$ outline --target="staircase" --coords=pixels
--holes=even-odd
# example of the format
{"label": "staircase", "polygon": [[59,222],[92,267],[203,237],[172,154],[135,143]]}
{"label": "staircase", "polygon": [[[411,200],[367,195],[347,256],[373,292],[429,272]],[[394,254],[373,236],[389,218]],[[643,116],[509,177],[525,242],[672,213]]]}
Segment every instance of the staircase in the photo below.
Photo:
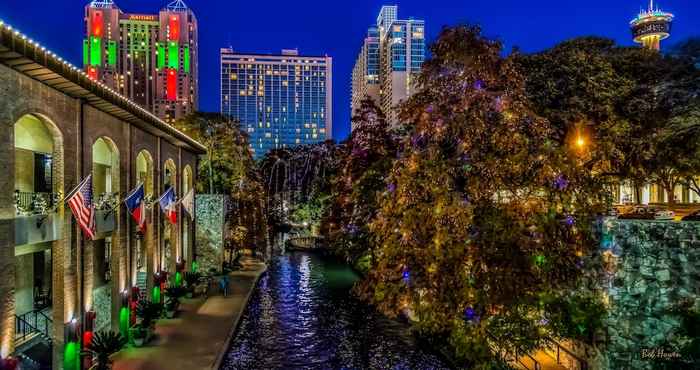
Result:
{"label": "staircase", "polygon": [[138,271],[137,273],[136,280],[136,285],[139,289],[139,300],[141,300],[145,299],[147,290],[147,273],[142,271]]}
{"label": "staircase", "polygon": [[36,310],[15,317],[15,353],[22,363],[22,369],[33,370],[51,369],[52,342],[52,338],[51,334],[53,323],[48,310]]}

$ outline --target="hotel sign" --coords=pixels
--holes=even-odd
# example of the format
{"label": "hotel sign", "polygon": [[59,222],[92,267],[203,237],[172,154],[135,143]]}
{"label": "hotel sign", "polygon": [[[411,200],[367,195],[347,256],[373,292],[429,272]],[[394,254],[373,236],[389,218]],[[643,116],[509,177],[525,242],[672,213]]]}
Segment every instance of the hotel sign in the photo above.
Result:
{"label": "hotel sign", "polygon": [[147,15],[133,14],[129,14],[128,16],[128,20],[139,21],[157,21],[157,19],[155,15]]}

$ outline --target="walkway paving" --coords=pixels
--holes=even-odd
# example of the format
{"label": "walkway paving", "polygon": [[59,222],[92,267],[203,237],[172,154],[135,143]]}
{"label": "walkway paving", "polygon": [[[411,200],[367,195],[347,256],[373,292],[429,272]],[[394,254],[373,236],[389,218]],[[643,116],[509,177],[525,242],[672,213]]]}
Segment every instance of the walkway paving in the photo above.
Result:
{"label": "walkway paving", "polygon": [[207,299],[184,299],[178,318],[159,320],[156,325],[156,338],[144,347],[125,349],[114,356],[114,370],[203,370],[218,369],[228,346],[235,327],[245,307],[259,276],[266,270],[265,264],[245,258],[241,261],[244,266],[243,270],[232,273],[230,281],[231,291],[227,299],[219,295],[211,296]]}

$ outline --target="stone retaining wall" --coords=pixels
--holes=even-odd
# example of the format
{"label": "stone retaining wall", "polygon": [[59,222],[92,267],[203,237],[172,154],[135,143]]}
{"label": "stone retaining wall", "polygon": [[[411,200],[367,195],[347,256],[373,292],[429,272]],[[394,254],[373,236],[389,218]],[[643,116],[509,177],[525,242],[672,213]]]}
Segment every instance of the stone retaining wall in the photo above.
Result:
{"label": "stone retaining wall", "polygon": [[680,320],[672,311],[682,302],[689,302],[700,308],[700,222],[672,222],[633,220],[605,220],[603,228],[602,249],[607,262],[605,282],[609,301],[609,313],[605,321],[608,335],[603,364],[608,369],[654,369],[654,363],[642,357],[642,350],[658,348],[665,345],[678,348],[683,345],[673,333],[680,327]]}

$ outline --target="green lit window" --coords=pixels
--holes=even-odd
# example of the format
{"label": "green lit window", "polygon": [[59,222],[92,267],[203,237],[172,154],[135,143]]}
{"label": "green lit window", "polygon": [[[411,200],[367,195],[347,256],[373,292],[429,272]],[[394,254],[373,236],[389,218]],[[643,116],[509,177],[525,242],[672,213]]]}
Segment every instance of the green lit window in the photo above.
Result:
{"label": "green lit window", "polygon": [[101,39],[93,36],[89,39],[91,44],[90,47],[91,54],[90,52],[90,65],[95,66],[101,66],[102,46]]}
{"label": "green lit window", "polygon": [[86,66],[89,64],[89,42],[86,38],[83,42],[83,65]]}
{"label": "green lit window", "polygon": [[179,68],[179,61],[178,44],[175,42],[170,42],[168,46],[168,68],[177,69]]}
{"label": "green lit window", "polygon": [[117,45],[115,41],[109,41],[108,46],[108,64],[111,66],[116,66],[117,60]]}
{"label": "green lit window", "polygon": [[185,45],[183,51],[183,64],[184,72],[186,73],[190,73],[190,54],[189,45]]}
{"label": "green lit window", "polygon": [[156,43],[157,49],[157,54],[158,52],[157,59],[157,69],[161,69],[165,67],[165,54],[166,54],[165,50],[165,46],[161,43]]}

